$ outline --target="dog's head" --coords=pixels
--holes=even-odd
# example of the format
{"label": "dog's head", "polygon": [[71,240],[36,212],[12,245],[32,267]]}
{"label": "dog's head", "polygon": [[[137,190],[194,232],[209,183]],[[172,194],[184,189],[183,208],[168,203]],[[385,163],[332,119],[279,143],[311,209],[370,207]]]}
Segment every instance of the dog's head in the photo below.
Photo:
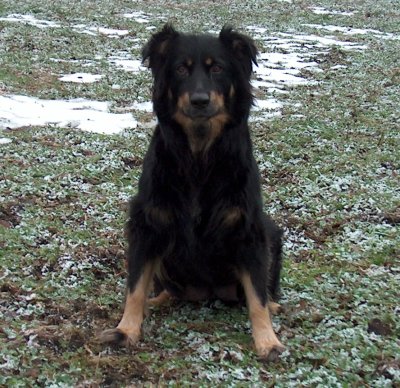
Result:
{"label": "dog's head", "polygon": [[167,24],[160,32],[154,34],[143,50],[143,60],[147,60],[154,77],[153,101],[156,114],[161,122],[166,118],[171,118],[182,127],[189,135],[205,133],[210,131],[217,135],[225,124],[241,115],[242,119],[246,119],[252,101],[250,83],[252,64],[256,62],[257,50],[252,40],[246,36],[234,31],[229,27],[224,27],[218,37],[205,34],[183,34],[176,31],[171,25]]}

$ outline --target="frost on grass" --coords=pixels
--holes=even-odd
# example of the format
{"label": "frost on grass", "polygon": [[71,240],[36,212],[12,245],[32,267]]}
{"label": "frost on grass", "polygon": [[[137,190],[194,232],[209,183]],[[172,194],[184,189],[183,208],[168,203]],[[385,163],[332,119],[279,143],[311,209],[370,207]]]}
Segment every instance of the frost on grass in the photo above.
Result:
{"label": "frost on grass", "polygon": [[[233,309],[217,304],[167,306],[153,310],[145,322],[145,339],[134,352],[96,347],[92,336],[97,331],[119,321],[124,289],[124,228],[126,204],[136,190],[144,154],[155,123],[150,100],[151,74],[142,64],[139,51],[153,29],[176,17],[176,6],[142,5],[140,10],[131,4],[93,2],[88,10],[82,1],[77,16],[72,5],[63,19],[63,6],[47,4],[45,13],[41,13],[39,1],[34,12],[16,2],[12,15],[1,17],[2,71],[18,68],[18,76],[37,69],[38,61],[27,67],[21,59],[35,57],[42,46],[61,48],[49,54],[46,70],[58,75],[84,73],[108,77],[93,85],[58,84],[88,98],[76,105],[69,101],[66,115],[51,116],[49,121],[35,121],[48,108],[48,101],[19,96],[35,93],[22,83],[13,95],[0,92],[1,135],[0,224],[0,251],[4,249],[0,313],[5,322],[0,334],[1,385],[77,385],[85,379],[95,385],[162,384],[172,383],[233,386],[274,384],[278,387],[303,386],[392,386],[399,378],[399,345],[395,335],[368,332],[369,322],[375,318],[386,324],[394,334],[398,332],[399,237],[398,208],[400,197],[397,181],[400,173],[396,146],[399,136],[395,129],[397,93],[397,70],[392,49],[399,33],[384,32],[386,5],[378,1],[376,14],[366,7],[317,7],[313,3],[272,2],[249,2],[244,6],[257,8],[257,15],[234,3],[220,15],[217,1],[212,17],[186,4],[179,4],[179,30],[219,30],[215,25],[228,19],[254,37],[261,52],[252,82],[257,104],[253,109],[251,125],[267,209],[285,230],[285,253],[281,302],[286,311],[272,322],[286,348],[278,364],[261,365],[254,354],[251,342],[251,329],[246,308]],[[101,117],[99,127],[120,127],[119,118],[132,111],[144,122],[148,131],[124,130],[116,137],[77,131],[86,120],[82,117],[71,121],[78,112],[97,119],[96,111],[110,114],[108,123]],[[64,329],[72,322],[79,335],[84,328],[90,333],[76,346]],[[262,18],[272,10],[281,31],[276,33]],[[58,342],[33,330],[43,327],[60,332]],[[107,95],[93,97],[98,90],[110,86]],[[20,128],[37,123],[46,127]],[[94,48],[78,47],[77,40]],[[67,377],[64,371],[66,364],[72,365]],[[108,104],[99,100],[115,101],[111,110]],[[381,125],[384,129],[381,140],[377,130]],[[19,109],[7,111],[9,102]],[[62,39],[69,39],[67,53]],[[373,50],[379,42],[379,57]],[[40,364],[41,376],[34,374]]]}

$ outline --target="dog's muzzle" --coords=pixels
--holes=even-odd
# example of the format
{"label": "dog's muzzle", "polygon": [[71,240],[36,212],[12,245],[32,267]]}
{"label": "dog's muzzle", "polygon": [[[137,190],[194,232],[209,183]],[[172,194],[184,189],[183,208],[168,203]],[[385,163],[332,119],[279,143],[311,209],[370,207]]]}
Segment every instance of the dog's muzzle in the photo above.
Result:
{"label": "dog's muzzle", "polygon": [[209,93],[203,92],[195,92],[189,96],[189,104],[184,111],[185,115],[186,115],[193,120],[207,120],[209,119],[218,113],[218,108],[212,103],[211,98]]}

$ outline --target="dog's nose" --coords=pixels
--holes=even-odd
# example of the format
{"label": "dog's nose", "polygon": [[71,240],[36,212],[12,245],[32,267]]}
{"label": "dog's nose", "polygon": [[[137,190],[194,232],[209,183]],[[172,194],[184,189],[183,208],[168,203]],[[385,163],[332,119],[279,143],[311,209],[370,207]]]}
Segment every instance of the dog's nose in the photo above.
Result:
{"label": "dog's nose", "polygon": [[192,94],[190,98],[190,102],[192,105],[193,106],[200,109],[208,106],[210,101],[210,98],[208,94],[204,92],[196,92]]}

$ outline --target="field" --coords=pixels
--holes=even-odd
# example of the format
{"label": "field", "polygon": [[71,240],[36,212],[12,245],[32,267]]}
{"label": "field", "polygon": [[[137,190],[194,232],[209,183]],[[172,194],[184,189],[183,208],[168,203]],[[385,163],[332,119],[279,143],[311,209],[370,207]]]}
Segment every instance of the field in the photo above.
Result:
{"label": "field", "polygon": [[[165,1],[45,1],[0,1],[0,386],[86,387],[163,386],[400,387],[400,4],[397,0],[355,1],[333,0]],[[262,363],[254,353],[246,307],[228,307],[218,301],[199,304],[179,303],[152,309],[144,325],[143,341],[131,350],[101,346],[96,337],[101,331],[118,323],[123,305],[125,281],[124,252],[124,229],[128,199],[135,193],[143,159],[155,122],[151,105],[151,76],[140,57],[142,45],[168,20],[181,30],[217,33],[224,24],[230,24],[254,38],[261,53],[252,78],[256,103],[251,116],[252,137],[262,179],[265,208],[285,230],[285,256],[282,286],[283,313],[273,319],[274,327],[287,349],[276,363]]]}

